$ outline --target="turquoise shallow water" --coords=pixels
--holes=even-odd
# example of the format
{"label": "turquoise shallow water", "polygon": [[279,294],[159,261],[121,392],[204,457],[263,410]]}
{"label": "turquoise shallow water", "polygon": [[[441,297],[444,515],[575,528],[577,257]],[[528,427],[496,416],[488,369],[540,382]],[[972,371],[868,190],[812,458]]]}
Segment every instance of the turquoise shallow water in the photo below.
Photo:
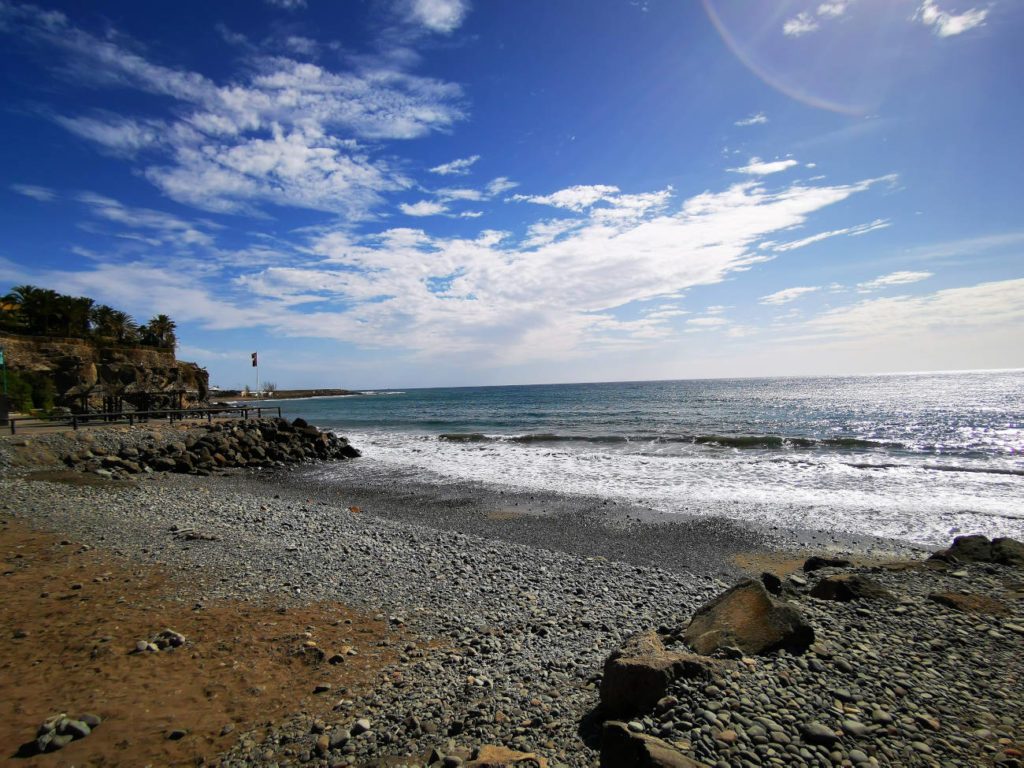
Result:
{"label": "turquoise shallow water", "polygon": [[688,514],[722,514],[755,522],[886,536],[927,544],[945,543],[951,534],[979,531],[992,535],[1024,536],[1024,371],[855,377],[704,380],[431,389],[382,392],[361,396],[282,402],[285,412],[346,435],[363,450],[365,471],[426,481],[469,480],[506,487],[575,493],[643,504],[661,511]]}

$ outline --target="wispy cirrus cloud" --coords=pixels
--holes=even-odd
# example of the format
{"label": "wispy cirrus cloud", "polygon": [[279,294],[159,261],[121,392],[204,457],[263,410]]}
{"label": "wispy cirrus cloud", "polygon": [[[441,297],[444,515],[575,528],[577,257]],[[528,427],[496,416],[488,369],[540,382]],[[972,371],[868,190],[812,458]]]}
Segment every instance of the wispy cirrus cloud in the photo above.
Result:
{"label": "wispy cirrus cloud", "polygon": [[821,290],[821,286],[799,286],[778,291],[762,297],[758,302],[762,304],[778,306],[790,303],[807,294],[816,292]]}
{"label": "wispy cirrus cloud", "polygon": [[139,150],[162,143],[167,126],[159,121],[140,121],[107,113],[103,117],[91,116],[70,117],[57,115],[53,119],[68,131],[102,146],[114,154],[127,157],[135,156]]}
{"label": "wispy cirrus cloud", "polygon": [[72,25],[65,15],[26,5],[4,5],[0,33],[17,34],[58,55],[57,68],[63,76],[99,87],[114,86],[171,98],[178,107],[177,111],[145,116],[104,113],[59,116],[54,119],[68,130],[126,157],[147,149],[142,174],[172,199],[207,210],[256,214],[261,204],[296,206],[336,212],[357,220],[383,201],[383,194],[410,187],[409,180],[359,141],[396,141],[413,139],[448,127],[463,117],[459,85],[413,74],[396,64],[367,59],[339,72],[289,57],[250,53],[247,68],[234,80],[218,84],[201,73],[157,64],[123,45],[116,36],[100,37]]}
{"label": "wispy cirrus cloud", "polygon": [[734,122],[734,126],[743,127],[767,123],[768,119],[764,112],[759,112],[748,117]]}
{"label": "wispy cirrus cloud", "polygon": [[[773,193],[750,181],[716,193],[702,193],[668,208],[669,194],[645,193],[664,202],[660,207],[641,207],[642,214],[625,218],[606,217],[602,213],[616,210],[607,199],[645,197],[610,191],[610,184],[583,193],[574,187],[544,195],[573,216],[536,223],[517,241],[510,233],[485,230],[473,238],[434,237],[419,229],[396,228],[363,238],[339,231],[318,234],[303,250],[319,257],[320,262],[285,273],[273,267],[241,277],[239,284],[262,299],[297,308],[278,312],[268,322],[285,334],[337,338],[359,338],[376,345],[405,347],[426,355],[496,356],[503,361],[564,356],[597,346],[641,344],[663,336],[680,313],[646,316],[641,323],[617,319],[618,308],[721,281],[763,260],[752,246],[765,235],[802,224],[811,213],[869,189],[876,180],[826,187],[795,185]],[[731,327],[720,314],[709,311],[687,328],[709,331]],[[348,307],[337,312],[297,311],[305,303],[319,305],[326,301]]]}
{"label": "wispy cirrus cloud", "polygon": [[973,8],[958,14],[948,12],[939,8],[934,0],[924,0],[915,13],[914,19],[931,28],[938,37],[948,37],[958,35],[983,24],[989,13],[988,9],[981,9]]}
{"label": "wispy cirrus cloud", "polygon": [[802,12],[795,16],[785,21],[783,27],[783,32],[786,36],[796,38],[815,31],[819,28],[819,24],[810,13]]}
{"label": "wispy cirrus cloud", "polygon": [[788,169],[799,164],[795,159],[789,158],[781,160],[771,161],[764,161],[757,157],[752,157],[746,166],[728,169],[729,171],[739,173],[762,176],[777,173]]}
{"label": "wispy cirrus cloud", "polygon": [[778,252],[785,252],[809,245],[829,238],[844,235],[853,237],[862,235],[891,226],[891,221],[884,219],[877,219],[869,223],[818,233],[799,240],[782,243],[771,243],[771,250]]}
{"label": "wispy cirrus cloud", "polygon": [[480,159],[480,155],[475,155],[465,158],[456,159],[446,163],[430,168],[429,172],[440,175],[468,175],[473,165]]}
{"label": "wispy cirrus cloud", "polygon": [[978,327],[1019,329],[1024,321],[1024,279],[1012,279],[943,290],[928,295],[869,299],[851,305],[830,310],[809,321],[807,328],[827,335],[852,338],[862,337],[889,338],[928,334],[940,329],[954,329],[964,331]]}
{"label": "wispy cirrus cloud", "polygon": [[897,285],[904,285],[919,282],[933,276],[933,272],[921,271],[897,271],[857,285],[858,292],[867,293],[886,287]]}
{"label": "wispy cirrus cloud", "polygon": [[57,196],[56,192],[50,188],[38,185],[22,184],[16,183],[10,185],[10,189],[20,194],[34,199],[41,202],[49,202],[55,200]]}
{"label": "wispy cirrus cloud", "polygon": [[[743,336],[750,331],[725,317],[725,307],[710,307],[695,317],[673,302],[650,314],[642,309],[648,302],[676,298],[698,286],[721,283],[769,259],[756,245],[773,234],[805,225],[814,213],[865,192],[881,180],[868,179],[845,185],[794,184],[770,191],[754,179],[677,200],[672,189],[626,193],[611,185],[571,188],[534,196],[561,213],[560,218],[537,220],[521,235],[483,228],[473,236],[437,236],[415,227],[398,227],[361,235],[345,227],[299,233],[290,242],[261,244],[235,254],[212,245],[208,229],[160,212],[127,206],[96,194],[79,196],[97,217],[121,225],[125,234],[158,240],[193,237],[197,269],[188,269],[188,287],[175,279],[161,285],[159,310],[209,329],[264,327],[281,336],[353,340],[365,346],[407,350],[418,357],[496,363],[568,358],[597,350],[621,350],[653,344],[682,331]],[[158,259],[115,260],[94,253],[92,264],[76,272],[48,273],[40,278],[62,290],[77,290],[110,301],[164,276]],[[408,204],[411,213],[449,215],[429,200]]]}
{"label": "wispy cirrus cloud", "polygon": [[200,229],[196,224],[186,221],[165,212],[152,209],[125,206],[117,200],[90,192],[78,194],[77,200],[87,206],[93,214],[103,219],[123,225],[130,230],[148,230],[160,233],[157,243],[191,246],[212,246],[213,237]]}

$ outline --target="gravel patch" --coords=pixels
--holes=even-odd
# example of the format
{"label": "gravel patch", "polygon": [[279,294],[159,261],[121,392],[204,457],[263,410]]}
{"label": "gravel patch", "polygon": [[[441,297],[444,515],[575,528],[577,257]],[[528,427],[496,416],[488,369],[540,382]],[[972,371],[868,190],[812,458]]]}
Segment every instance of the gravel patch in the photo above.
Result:
{"label": "gravel patch", "polygon": [[[2,511],[139,559],[175,569],[182,575],[183,595],[276,601],[284,606],[331,600],[367,611],[417,637],[401,646],[398,665],[383,674],[372,694],[349,698],[345,690],[326,686],[321,694],[333,702],[329,719],[299,713],[263,737],[243,732],[221,765],[363,765],[386,754],[397,757],[388,764],[424,765],[447,755],[453,765],[483,744],[499,744],[548,758],[553,766],[594,766],[599,760],[601,716],[596,710],[603,662],[629,634],[652,627],[673,636],[700,605],[720,593],[734,574],[722,564],[727,553],[779,542],[717,521],[669,525],[597,507],[596,501],[481,494],[480,489],[373,488],[355,483],[312,482],[316,469],[276,474],[241,472],[205,478],[157,474],[103,487],[30,482],[9,467],[0,483]],[[972,565],[948,571],[857,569],[892,591],[894,601],[836,603],[807,596],[817,582],[838,571],[827,568],[791,580],[793,598],[815,628],[817,642],[803,657],[783,653],[742,663],[713,685],[678,682],[657,709],[628,723],[631,730],[662,738],[690,756],[715,766],[810,765],[1013,765],[1022,734],[1021,571],[994,565]],[[926,598],[931,592],[961,590],[1003,602],[1009,613],[996,618],[965,613]]]}

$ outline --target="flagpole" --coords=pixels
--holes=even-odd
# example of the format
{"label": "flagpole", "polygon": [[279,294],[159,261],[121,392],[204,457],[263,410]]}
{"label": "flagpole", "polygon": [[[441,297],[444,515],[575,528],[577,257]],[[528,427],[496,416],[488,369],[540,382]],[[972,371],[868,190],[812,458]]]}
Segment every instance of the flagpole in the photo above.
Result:
{"label": "flagpole", "polygon": [[254,353],[255,357],[254,357],[256,380],[256,388],[255,395],[258,400],[260,396],[259,383],[258,360],[258,353]]}

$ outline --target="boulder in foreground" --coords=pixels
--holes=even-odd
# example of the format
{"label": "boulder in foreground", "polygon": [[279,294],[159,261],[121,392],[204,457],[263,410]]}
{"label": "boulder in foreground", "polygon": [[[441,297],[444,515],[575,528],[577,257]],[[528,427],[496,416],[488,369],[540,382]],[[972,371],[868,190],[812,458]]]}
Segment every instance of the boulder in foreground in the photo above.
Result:
{"label": "boulder in foreground", "polygon": [[797,608],[790,603],[774,599],[759,581],[744,580],[699,609],[684,632],[685,641],[700,654],[710,654],[719,649],[735,646],[748,655],[764,655],[780,650],[801,655],[814,641],[814,630]]}
{"label": "boulder in foreground", "polygon": [[602,706],[609,714],[625,717],[650,710],[658,700],[665,696],[670,683],[677,678],[711,680],[716,666],[715,661],[690,654],[667,650],[656,632],[649,630],[631,636],[609,656],[605,663],[600,692]]}
{"label": "boulder in foreground", "polygon": [[611,768],[707,768],[706,764],[695,761],[683,754],[664,741],[644,734],[631,732],[625,723],[618,721],[607,721],[603,725],[600,766]]}

